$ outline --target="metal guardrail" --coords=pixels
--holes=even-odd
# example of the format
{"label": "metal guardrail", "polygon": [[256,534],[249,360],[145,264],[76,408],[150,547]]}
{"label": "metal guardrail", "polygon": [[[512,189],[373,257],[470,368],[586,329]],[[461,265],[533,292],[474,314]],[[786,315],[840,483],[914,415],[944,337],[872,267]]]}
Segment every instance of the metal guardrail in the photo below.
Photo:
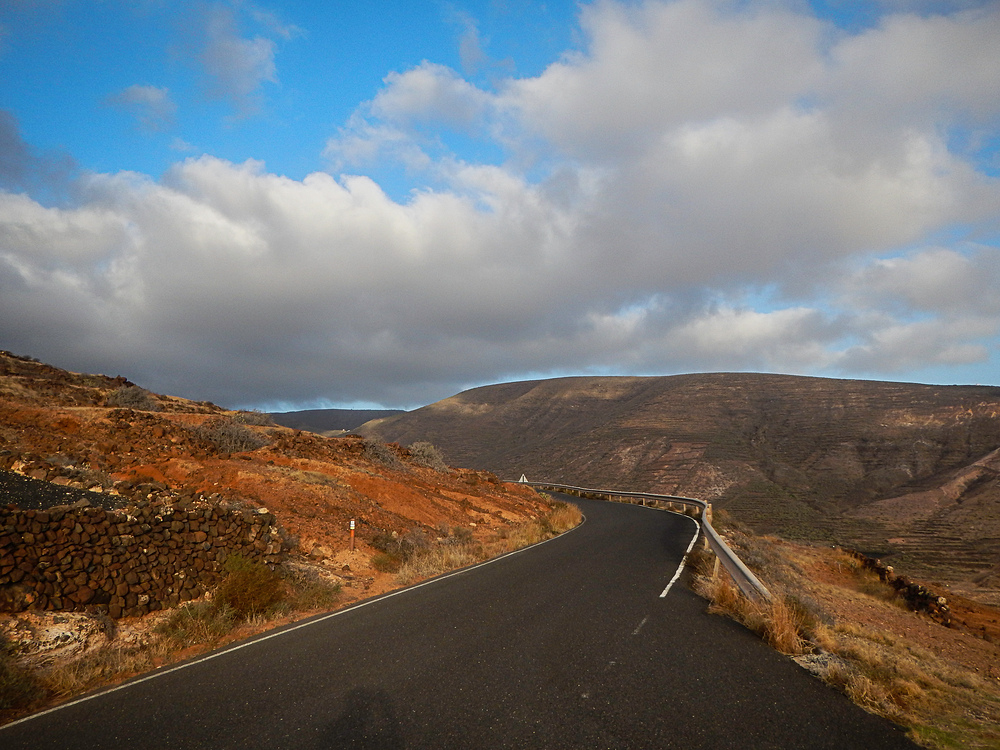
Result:
{"label": "metal guardrail", "polygon": [[704,501],[687,497],[615,490],[591,489],[545,482],[519,481],[537,489],[543,489],[597,499],[643,500],[644,506],[646,500],[663,503],[684,505],[697,508],[700,512],[701,528],[709,546],[743,594],[751,599],[769,601],[772,597],[768,590],[747,567],[719,535],[711,524],[711,505]]}

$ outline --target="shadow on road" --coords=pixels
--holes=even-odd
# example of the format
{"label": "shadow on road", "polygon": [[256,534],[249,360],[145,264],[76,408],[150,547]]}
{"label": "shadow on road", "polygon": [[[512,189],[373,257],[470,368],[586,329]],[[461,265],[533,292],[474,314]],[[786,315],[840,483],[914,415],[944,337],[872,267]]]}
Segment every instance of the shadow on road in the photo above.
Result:
{"label": "shadow on road", "polygon": [[393,704],[385,690],[378,688],[357,688],[346,695],[346,706],[343,712],[330,726],[325,738],[332,749],[345,747],[378,750],[401,750],[405,746],[399,722]]}

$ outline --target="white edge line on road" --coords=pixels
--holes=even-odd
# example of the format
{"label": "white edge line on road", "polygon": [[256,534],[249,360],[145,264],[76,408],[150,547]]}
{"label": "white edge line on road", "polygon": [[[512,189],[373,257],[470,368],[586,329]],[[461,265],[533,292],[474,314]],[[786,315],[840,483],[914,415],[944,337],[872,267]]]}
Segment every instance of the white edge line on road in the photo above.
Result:
{"label": "white edge line on road", "polygon": [[701,532],[701,526],[699,521],[689,516],[684,516],[692,519],[691,520],[696,524],[696,529],[694,534],[674,575],[664,590],[659,596],[659,598],[665,598],[674,584],[678,579],[684,569],[688,556],[697,540]]}
{"label": "white edge line on road", "polygon": [[351,606],[248,641],[243,642],[223,650],[213,652],[195,660],[153,672],[145,676],[124,683],[21,718],[0,727],[0,731],[44,716],[48,714],[165,676],[173,672],[197,665],[242,649],[328,620],[385,600],[444,580],[505,559],[555,540],[581,527],[586,521],[586,516],[581,513],[582,517],[581,523],[557,536],[520,549],[515,550],[475,565],[456,570],[446,574],[360,602]]}

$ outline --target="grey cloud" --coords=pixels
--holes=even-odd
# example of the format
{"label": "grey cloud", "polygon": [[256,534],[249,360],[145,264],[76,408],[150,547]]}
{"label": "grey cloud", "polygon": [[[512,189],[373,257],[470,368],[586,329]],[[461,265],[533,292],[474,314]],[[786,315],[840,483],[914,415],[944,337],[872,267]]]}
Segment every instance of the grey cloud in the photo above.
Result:
{"label": "grey cloud", "polygon": [[149,131],[162,131],[172,128],[177,107],[171,98],[168,88],[136,84],[116,93],[108,98],[108,102],[131,113],[137,120],[142,128]]}
{"label": "grey cloud", "polygon": [[216,6],[207,10],[204,27],[204,39],[199,56],[199,60],[210,80],[209,93],[216,98],[228,100],[240,116],[248,116],[256,113],[261,105],[261,89],[264,83],[277,83],[277,72],[275,62],[276,44],[271,39],[260,36],[245,38],[240,35],[235,14],[228,7]]}
{"label": "grey cloud", "polygon": [[73,159],[66,154],[56,153],[40,153],[22,138],[16,117],[8,111],[0,110],[0,189],[31,192],[47,200],[62,199],[68,190],[70,180],[77,169]]}
{"label": "grey cloud", "polygon": [[16,118],[11,113],[0,110],[0,180],[4,186],[18,186],[26,183],[34,158],[29,146],[21,137]]}

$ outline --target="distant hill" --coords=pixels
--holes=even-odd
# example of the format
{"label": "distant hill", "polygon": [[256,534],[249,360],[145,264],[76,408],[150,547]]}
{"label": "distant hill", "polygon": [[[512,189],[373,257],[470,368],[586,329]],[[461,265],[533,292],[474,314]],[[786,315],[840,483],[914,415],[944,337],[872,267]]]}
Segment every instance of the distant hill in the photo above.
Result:
{"label": "distant hill", "polygon": [[324,433],[334,431],[352,431],[368,421],[404,413],[404,410],[364,410],[342,409],[314,409],[296,411],[272,413],[270,415],[275,423],[286,427],[318,433]]}
{"label": "distant hill", "polygon": [[709,500],[762,532],[848,545],[880,554],[943,579],[989,582],[1000,575],[1000,498],[1000,387],[944,386],[756,374],[699,374],[664,377],[576,377],[502,384],[473,389],[420,409],[369,423],[358,431],[404,444],[426,439],[440,448],[454,465],[488,469],[506,478],[533,479],[693,496]]}

